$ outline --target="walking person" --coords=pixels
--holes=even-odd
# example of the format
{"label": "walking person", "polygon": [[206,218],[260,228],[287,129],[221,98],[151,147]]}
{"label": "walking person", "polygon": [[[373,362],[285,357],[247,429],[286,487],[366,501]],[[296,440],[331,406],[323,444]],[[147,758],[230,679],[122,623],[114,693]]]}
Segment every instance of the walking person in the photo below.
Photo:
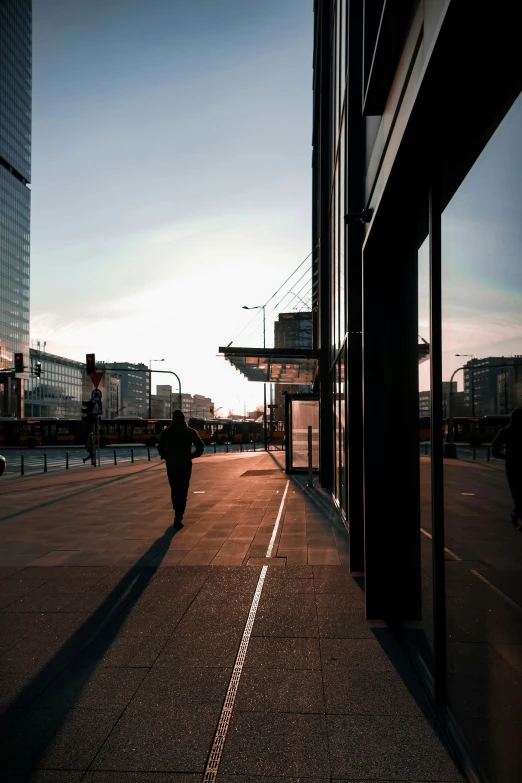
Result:
{"label": "walking person", "polygon": [[517,408],[512,411],[509,425],[498,432],[491,446],[492,455],[496,458],[505,460],[506,475],[514,506],[511,518],[512,524],[516,526],[519,532],[522,532],[522,408]]}
{"label": "walking person", "polygon": [[[192,469],[192,460],[202,455],[204,448],[204,444],[195,430],[187,426],[183,410],[174,410],[172,424],[165,428],[161,434],[158,445],[158,450],[162,459],[166,461],[167,474],[171,490],[171,495],[174,512],[174,528],[178,529],[183,527],[183,518],[185,510]],[[192,446],[196,448],[192,452]]]}
{"label": "walking person", "polygon": [[91,464],[94,465],[95,463],[95,456],[94,437],[94,433],[90,432],[87,438],[86,445],[86,449],[88,453],[87,457],[83,458],[83,464],[89,459],[91,460]]}

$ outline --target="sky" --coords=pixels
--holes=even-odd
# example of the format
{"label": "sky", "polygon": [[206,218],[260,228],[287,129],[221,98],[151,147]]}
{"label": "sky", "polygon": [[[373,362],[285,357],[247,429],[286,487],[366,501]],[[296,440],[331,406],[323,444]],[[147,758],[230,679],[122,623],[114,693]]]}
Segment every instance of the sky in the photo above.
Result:
{"label": "sky", "polygon": [[[311,167],[313,0],[73,0],[48,0],[33,4],[33,106],[31,274],[31,341],[46,341],[47,351],[84,362],[86,353],[94,352],[99,360],[140,362],[164,359],[157,369],[171,369],[181,377],[183,391],[211,396],[225,414],[231,408],[241,413],[262,401],[262,385],[249,383],[218,354],[218,347],[229,343],[253,317],[241,307],[263,304],[311,250]],[[253,322],[262,345],[262,319]],[[267,319],[267,345],[274,331]],[[153,385],[165,382],[160,374],[153,376]]]}

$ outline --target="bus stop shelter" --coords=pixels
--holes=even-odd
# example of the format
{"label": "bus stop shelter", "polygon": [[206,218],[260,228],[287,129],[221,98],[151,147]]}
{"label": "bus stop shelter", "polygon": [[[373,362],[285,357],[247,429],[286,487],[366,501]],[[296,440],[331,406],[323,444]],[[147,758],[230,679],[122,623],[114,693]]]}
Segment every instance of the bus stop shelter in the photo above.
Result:
{"label": "bus stop shelter", "polygon": [[[318,367],[319,351],[312,349],[290,348],[245,348],[219,347],[219,352],[239,371],[250,381],[265,383],[296,385],[310,385],[310,391],[317,375]],[[308,425],[312,426],[313,439],[314,469],[318,470],[319,454],[319,396],[311,394],[288,394],[287,398],[285,424],[286,456],[286,470],[290,472],[308,469],[308,450],[307,441]]]}

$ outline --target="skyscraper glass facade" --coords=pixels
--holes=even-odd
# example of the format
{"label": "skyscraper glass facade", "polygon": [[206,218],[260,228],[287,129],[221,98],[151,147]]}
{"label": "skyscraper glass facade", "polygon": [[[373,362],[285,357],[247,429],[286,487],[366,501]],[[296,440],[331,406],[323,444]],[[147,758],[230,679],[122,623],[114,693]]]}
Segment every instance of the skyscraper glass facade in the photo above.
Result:
{"label": "skyscraper glass facade", "polygon": [[[522,674],[521,599],[522,524],[519,446],[500,452],[489,443],[520,402],[522,338],[522,284],[520,214],[522,199],[522,84],[517,35],[509,16],[494,9],[485,16],[481,5],[450,0],[390,2],[359,0],[315,0],[313,185],[313,246],[320,248],[316,258],[319,370],[315,391],[321,394],[320,481],[330,490],[350,532],[350,570],[363,575],[367,618],[385,618],[409,653],[447,739],[469,782],[506,783],[521,779]],[[479,448],[469,439],[462,448],[464,420],[468,439],[482,432],[488,436]],[[425,400],[423,429],[419,415],[419,391]]]}
{"label": "skyscraper glass facade", "polygon": [[[0,5],[0,369],[12,366],[12,353],[22,350],[27,365],[29,357],[30,203],[31,149],[31,20],[32,0],[1,0]],[[21,381],[5,380],[0,386],[2,413],[21,413]]]}

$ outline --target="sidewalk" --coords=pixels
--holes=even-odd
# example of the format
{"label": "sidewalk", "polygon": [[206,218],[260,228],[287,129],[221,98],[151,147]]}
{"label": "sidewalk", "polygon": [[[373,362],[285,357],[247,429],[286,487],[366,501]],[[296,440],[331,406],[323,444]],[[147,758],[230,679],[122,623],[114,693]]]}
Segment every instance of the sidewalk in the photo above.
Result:
{"label": "sidewalk", "polygon": [[[0,657],[4,734],[0,749],[0,767],[8,781],[107,783],[195,783],[204,779],[227,783],[326,783],[330,781],[462,781],[431,724],[427,704],[408,664],[384,623],[365,621],[361,585],[346,569],[346,533],[333,516],[329,521],[267,454],[213,455],[195,464],[184,529],[174,535],[168,490],[163,465],[118,467],[84,475],[44,477],[0,486],[0,519],[3,533],[0,548]],[[224,744],[216,733],[218,725],[227,732]]]}

